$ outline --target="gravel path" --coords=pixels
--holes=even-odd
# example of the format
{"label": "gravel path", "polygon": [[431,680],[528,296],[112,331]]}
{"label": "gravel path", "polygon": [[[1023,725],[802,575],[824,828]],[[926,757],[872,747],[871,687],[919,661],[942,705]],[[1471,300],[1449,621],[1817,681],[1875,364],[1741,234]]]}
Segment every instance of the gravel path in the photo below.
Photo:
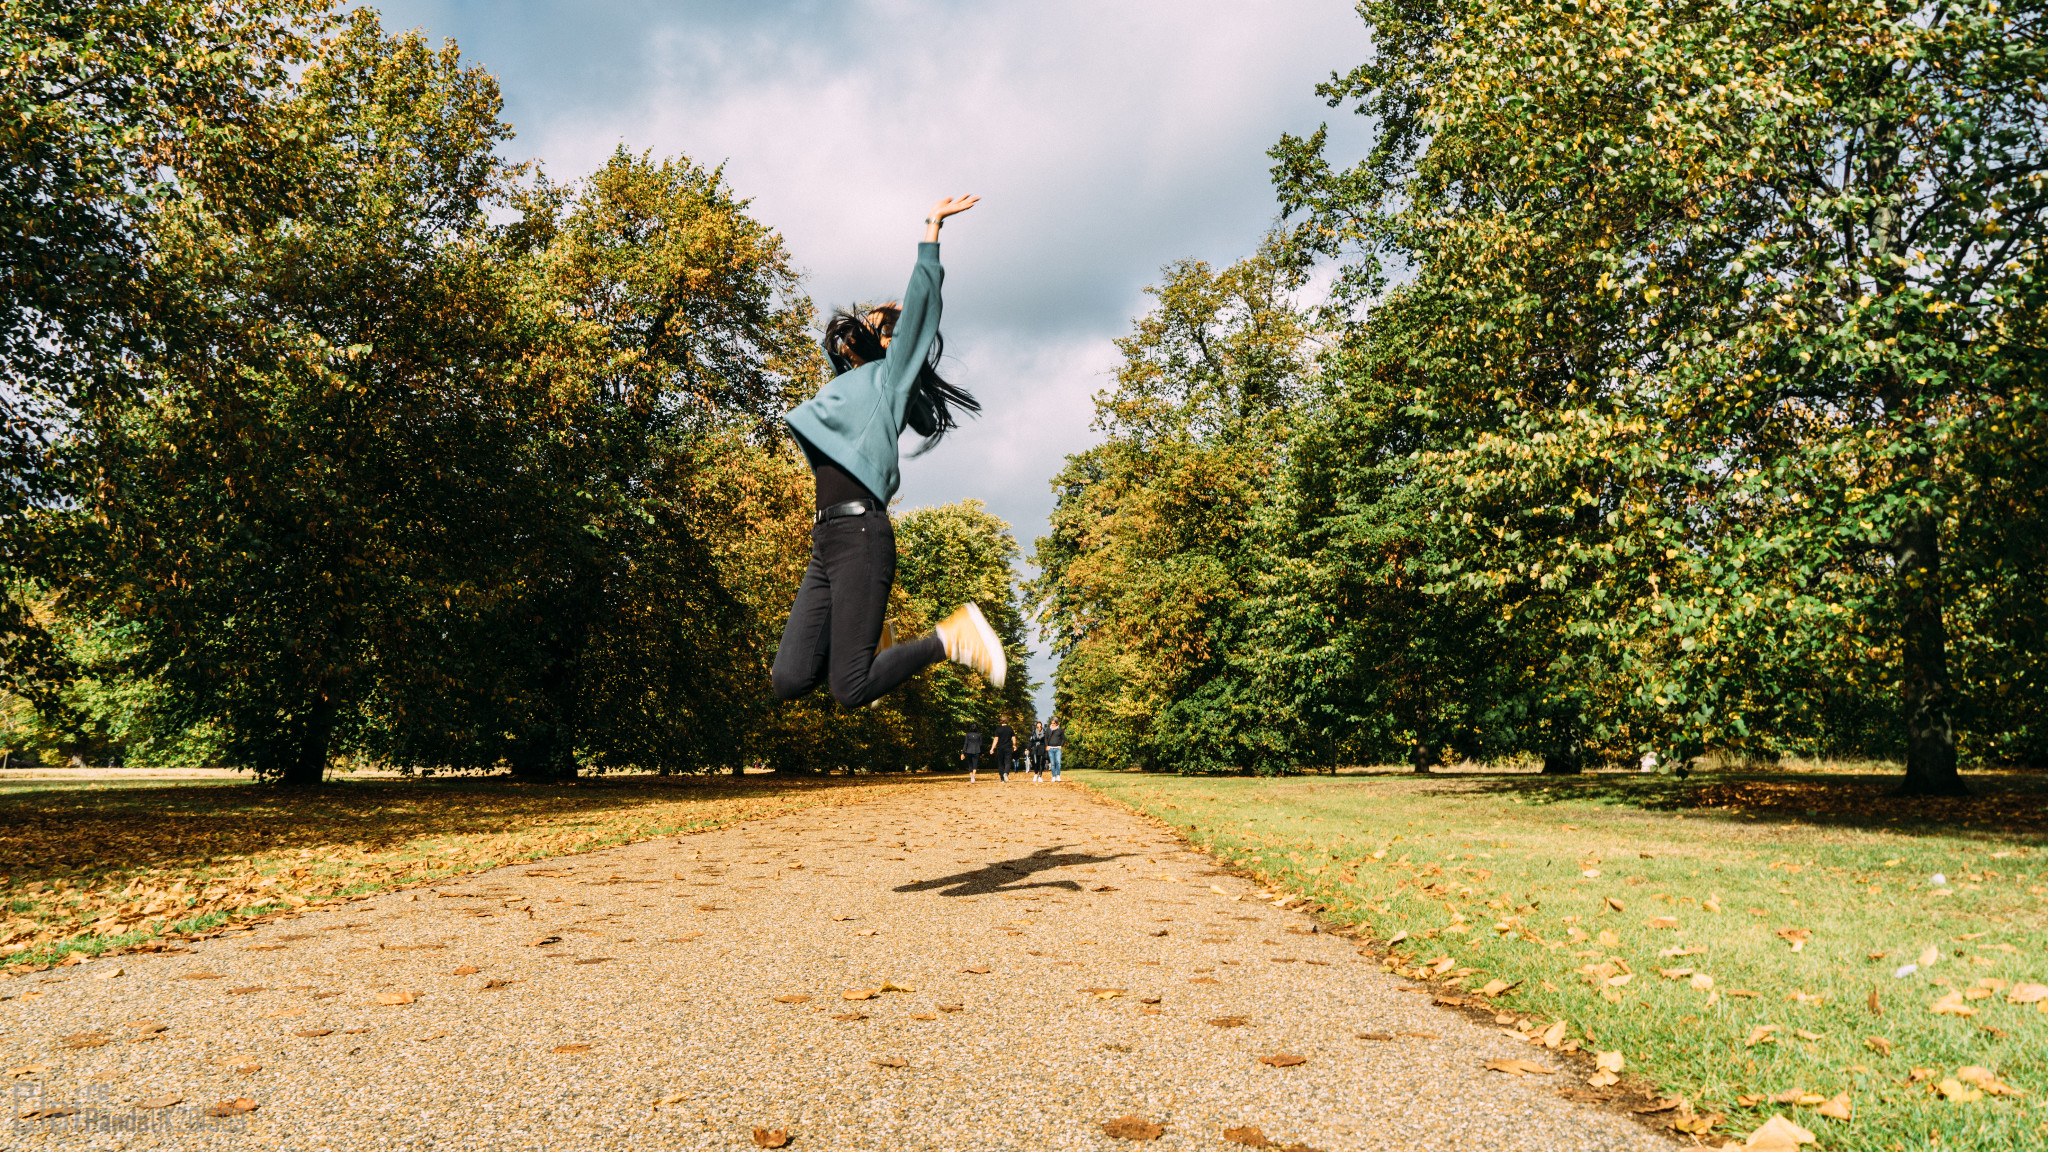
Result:
{"label": "gravel path", "polygon": [[[755,1148],[755,1128],[787,1131],[792,1149],[1231,1149],[1223,1130],[1253,1126],[1278,1143],[1322,1149],[1669,1149],[1629,1121],[1559,1100],[1560,1076],[1519,1079],[1482,1069],[1488,1057],[1544,1058],[1524,1042],[1432,1006],[1300,916],[1274,910],[1162,829],[1066,786],[961,781],[878,800],[479,874],[462,881],[315,910],[171,955],[105,959],[0,984],[0,1055],[12,1077],[6,1148],[533,1149]],[[1102,1123],[1130,1115],[1166,1128],[1148,1145],[1108,1137]],[[35,1108],[74,1114],[19,1120]]]}

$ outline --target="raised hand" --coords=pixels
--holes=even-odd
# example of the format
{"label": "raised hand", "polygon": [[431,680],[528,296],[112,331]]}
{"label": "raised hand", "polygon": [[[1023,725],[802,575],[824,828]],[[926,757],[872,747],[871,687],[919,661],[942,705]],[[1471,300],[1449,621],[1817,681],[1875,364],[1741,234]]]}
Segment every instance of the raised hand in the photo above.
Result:
{"label": "raised hand", "polygon": [[927,242],[937,242],[940,226],[946,217],[967,211],[978,202],[979,196],[969,195],[945,198],[935,203],[926,218],[927,230],[925,238]]}

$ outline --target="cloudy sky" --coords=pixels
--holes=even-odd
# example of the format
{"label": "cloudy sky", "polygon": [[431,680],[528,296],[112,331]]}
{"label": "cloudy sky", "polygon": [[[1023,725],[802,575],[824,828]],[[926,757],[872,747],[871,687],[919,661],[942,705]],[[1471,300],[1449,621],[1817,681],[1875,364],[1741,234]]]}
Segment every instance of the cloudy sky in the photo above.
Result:
{"label": "cloudy sky", "polygon": [[[389,0],[380,6],[388,29],[418,28],[448,38],[499,78],[516,136],[506,153],[540,160],[558,181],[587,174],[619,145],[720,165],[760,218],[784,234],[820,305],[900,294],[929,203],[945,194],[979,193],[983,203],[945,228],[947,374],[983,399],[984,416],[903,469],[902,508],[976,497],[1013,525],[1027,556],[1053,505],[1049,482],[1066,454],[1091,444],[1092,400],[1117,360],[1111,340],[1127,332],[1162,264],[1189,256],[1224,263],[1249,253],[1276,213],[1264,154],[1284,130],[1303,134],[1328,119],[1344,143],[1356,139],[1355,117],[1326,108],[1312,93],[1316,82],[1365,58],[1366,33],[1347,0],[1031,0]],[[1051,669],[1040,645],[1031,666],[1045,710]]]}

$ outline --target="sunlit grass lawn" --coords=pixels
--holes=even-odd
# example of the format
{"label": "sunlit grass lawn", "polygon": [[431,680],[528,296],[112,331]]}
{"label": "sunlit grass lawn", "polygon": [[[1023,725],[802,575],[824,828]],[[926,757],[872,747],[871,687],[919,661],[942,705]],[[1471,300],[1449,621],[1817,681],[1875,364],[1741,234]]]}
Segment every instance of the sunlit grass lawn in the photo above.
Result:
{"label": "sunlit grass lawn", "polygon": [[[1070,771],[1070,778],[1180,828],[1192,841],[1282,890],[1324,903],[1323,917],[1358,927],[1378,945],[1408,932],[1393,950],[1404,973],[1437,961],[1468,990],[1496,978],[1520,983],[1500,1001],[1518,1028],[1561,1020],[1585,1048],[1623,1053],[1627,1072],[1686,1100],[1699,1116],[1723,1113],[1716,1134],[1747,1133],[1776,1111],[1817,1132],[1822,1150],[2048,1148],[2048,1002],[2009,1003],[2018,984],[2048,982],[2048,782],[2034,777],[1972,775],[1975,800],[1922,804],[1883,796],[1895,779],[1848,775],[1548,778],[1531,775],[1355,775],[1249,780]],[[2020,1095],[1986,1094],[1959,1080],[1965,1099],[1945,1099],[1938,1087],[1968,1065],[1987,1069]],[[1848,1094],[1854,1117],[1846,1122],[1771,1096],[1798,1091],[1811,1101]],[[1971,1015],[1937,1015],[1930,1006],[1954,991]]]}
{"label": "sunlit grass lawn", "polygon": [[356,780],[309,791],[223,781],[10,782],[0,790],[0,897],[6,900],[0,932],[0,962],[29,967],[161,940],[325,898],[379,891],[506,864],[726,825],[923,785],[930,777],[753,778],[600,778],[569,785],[526,785],[500,779]]}

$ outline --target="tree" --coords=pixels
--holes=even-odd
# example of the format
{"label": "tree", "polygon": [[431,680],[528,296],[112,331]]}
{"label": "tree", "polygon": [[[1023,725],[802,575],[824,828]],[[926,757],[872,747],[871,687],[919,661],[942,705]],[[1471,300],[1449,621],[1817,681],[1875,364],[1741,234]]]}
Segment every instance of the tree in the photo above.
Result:
{"label": "tree", "polygon": [[298,142],[281,177],[306,193],[274,213],[246,216],[198,195],[171,206],[151,222],[152,274],[171,285],[179,329],[205,336],[159,349],[141,363],[148,391],[110,396],[86,411],[65,447],[70,466],[97,479],[83,514],[69,517],[71,567],[61,574],[80,614],[120,621],[134,636],[126,671],[162,682],[175,714],[189,722],[216,721],[235,760],[285,783],[317,783],[337,742],[356,736],[366,695],[439,649],[432,621],[492,568],[491,544],[509,529],[492,511],[496,498],[525,484],[518,451],[526,420],[546,399],[522,370],[552,319],[520,294],[508,263],[492,248],[487,210],[503,200],[512,171],[491,152],[504,135],[495,83],[448,48],[434,53],[416,36],[384,37],[373,14],[361,10],[318,54],[289,97],[263,110],[269,132]]}
{"label": "tree", "polygon": [[[1363,7],[1378,32],[1376,60],[1322,90],[1383,118],[1380,143],[1361,165],[1340,174],[1322,158],[1323,139],[1285,140],[1275,153],[1285,204],[1308,213],[1296,239],[1312,252],[1361,251],[1360,269],[1396,254],[1415,268],[1404,298],[1429,301],[1450,322],[1410,358],[1430,379],[1430,399],[1492,414],[1466,441],[1425,455],[1421,463],[1472,512],[1469,566],[1444,571],[1474,585],[1532,579],[1567,589],[1565,632],[1589,645],[1589,679],[1628,686],[1614,725],[1682,756],[1710,745],[1766,748],[1783,737],[1817,739],[1877,692],[1893,695],[1908,792],[1958,792],[1955,724],[1961,708],[1949,638],[1959,594],[1995,572],[1978,540],[1985,503],[2032,514],[2036,477],[2013,474],[2003,444],[2041,408],[2040,332],[2044,202],[2041,5],[1505,3]],[[2035,691],[1984,668],[1978,691]]]}
{"label": "tree", "polygon": [[[324,25],[325,0],[213,3],[188,0],[5,0],[0,3],[0,57],[7,79],[0,125],[0,565],[15,573],[32,572],[51,547],[44,510],[79,495],[49,450],[81,406],[139,387],[136,359],[189,336],[164,325],[166,284],[152,272],[151,220],[187,197],[202,196],[231,210],[249,210],[283,191],[265,178],[268,158],[290,145],[271,132],[260,111]],[[68,673],[54,646],[20,601],[0,598],[0,676],[49,705]]]}
{"label": "tree", "polygon": [[1028,586],[1029,600],[1061,659],[1055,679],[1057,711],[1070,722],[1077,756],[1105,763],[1134,762],[1203,771],[1277,770],[1287,762],[1286,725],[1240,663],[1244,605],[1257,587],[1261,553],[1256,528],[1300,406],[1311,398],[1315,334],[1309,319],[1288,297],[1301,281],[1271,247],[1220,272],[1196,260],[1169,265],[1154,308],[1119,345],[1125,357],[1114,389],[1097,396],[1097,426],[1106,443],[1070,458],[1054,485],[1058,498],[1050,535],[1039,540],[1033,560],[1042,574]]}

